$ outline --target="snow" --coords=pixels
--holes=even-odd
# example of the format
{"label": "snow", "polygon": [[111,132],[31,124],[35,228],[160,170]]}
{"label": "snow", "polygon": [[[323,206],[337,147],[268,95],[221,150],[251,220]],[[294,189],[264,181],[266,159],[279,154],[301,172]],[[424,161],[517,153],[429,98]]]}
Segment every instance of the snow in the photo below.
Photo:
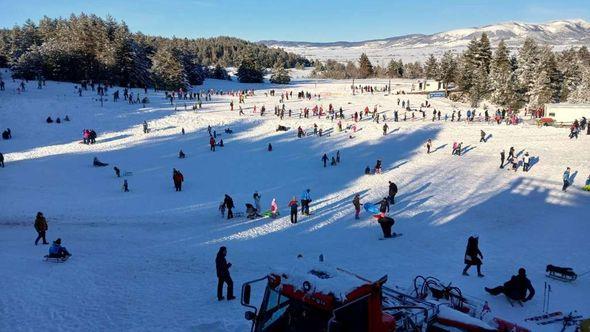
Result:
{"label": "snow", "polygon": [[[314,259],[323,253],[325,261],[373,280],[387,274],[389,286],[408,287],[416,275],[432,276],[461,288],[463,293],[488,301],[495,315],[539,331],[554,331],[554,326],[527,325],[522,319],[542,313],[544,281],[552,285],[550,309],[590,315],[590,279],[586,276],[568,284],[544,278],[545,264],[572,266],[579,274],[590,269],[589,215],[590,194],[579,190],[590,171],[587,135],[570,141],[567,129],[422,121],[394,123],[387,120],[392,133],[382,137],[381,125],[363,120],[352,140],[347,133],[333,132],[330,136],[297,138],[294,130],[300,125],[309,130],[315,122],[326,131],[335,125],[328,120],[290,118],[280,121],[271,114],[279,99],[263,95],[273,85],[245,85],[227,81],[207,80],[203,88],[256,89],[256,96],[246,99],[245,117],[229,111],[230,96],[215,96],[197,112],[185,111],[182,100],[176,112],[163,97],[150,91],[148,107],[107,101],[102,108],[90,90],[78,98],[72,83],[50,82],[40,91],[32,81],[24,93],[16,93],[16,84],[3,73],[8,88],[0,93],[0,128],[11,127],[14,139],[0,141],[7,167],[0,169],[0,243],[4,244],[0,257],[0,330],[29,331],[41,325],[48,331],[158,330],[187,331],[243,331],[249,328],[239,302],[216,302],[214,258],[219,246],[226,245],[237,296],[243,282],[259,278],[286,264],[300,254]],[[346,116],[376,104],[391,120],[398,96],[379,94],[350,95],[350,81],[295,80],[292,85],[274,88],[321,93],[321,101],[288,101],[285,105],[297,114],[300,108],[331,104],[344,108]],[[361,203],[375,202],[387,195],[387,181],[395,180],[400,190],[392,211],[396,230],[405,236],[380,242],[380,229],[371,216],[363,212],[360,220],[354,220],[351,201],[355,193],[361,193]],[[276,219],[221,219],[217,208],[226,193],[233,197],[237,211],[242,211],[256,189],[260,192],[265,210],[276,197],[282,216]],[[510,306],[502,296],[491,297],[482,288],[502,284],[524,266],[538,294],[522,308]],[[50,241],[59,237],[74,256],[63,265],[42,262],[47,246],[33,246],[35,212],[42,211],[48,219]],[[478,233],[484,258],[483,278],[461,276],[466,239]],[[529,173],[498,170],[499,150],[511,148],[540,157]],[[313,214],[294,225],[289,222],[287,202],[310,187]],[[226,146],[213,153],[208,150],[207,124],[221,133]],[[172,167],[181,170],[186,178],[182,193],[174,192],[171,179]],[[324,151],[330,156],[340,149],[342,164],[323,169],[320,159]],[[576,175],[573,186],[566,192],[561,192],[561,175],[568,165]],[[444,114],[456,107],[466,112],[466,106],[435,98],[430,102]],[[96,145],[78,144],[83,128],[95,129],[99,135]],[[121,192],[122,180],[115,177],[111,165],[134,174],[127,177],[131,193]],[[383,160],[383,175],[363,176],[363,169],[378,159]],[[452,142],[460,141],[470,150],[461,157],[450,156]],[[67,115],[72,122],[46,125],[45,118]],[[392,80],[393,88],[410,90],[411,81]],[[436,152],[427,156],[423,144],[431,137]],[[253,115],[251,107],[265,105],[268,116]],[[481,128],[493,136],[488,143],[478,143]],[[94,155],[110,167],[94,168],[91,164]],[[425,96],[406,95],[414,106],[422,102]],[[147,120],[152,132],[143,135],[141,123]],[[287,132],[275,132],[278,123],[292,128]],[[176,157],[180,148],[188,155],[183,161]],[[234,135],[222,134],[225,127],[232,127]],[[383,85],[387,81],[356,81]],[[274,151],[265,151],[270,141]]]}

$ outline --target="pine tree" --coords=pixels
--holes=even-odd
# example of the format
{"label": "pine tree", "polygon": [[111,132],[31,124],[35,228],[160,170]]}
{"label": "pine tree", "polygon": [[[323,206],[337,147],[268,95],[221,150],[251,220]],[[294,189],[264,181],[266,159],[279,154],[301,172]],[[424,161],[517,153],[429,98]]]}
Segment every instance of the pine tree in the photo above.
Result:
{"label": "pine tree", "polygon": [[519,87],[522,91],[526,102],[530,101],[530,93],[536,81],[536,68],[539,61],[538,51],[539,52],[537,44],[533,38],[526,38],[518,53],[517,62],[518,67],[516,70],[516,74],[518,79]]}
{"label": "pine tree", "polygon": [[478,66],[484,66],[486,73],[490,73],[490,67],[492,56],[491,46],[487,33],[483,32],[480,39],[479,44],[478,55],[477,53]]}
{"label": "pine tree", "polygon": [[289,84],[289,83],[291,79],[288,72],[283,66],[278,65],[273,68],[273,70],[272,74],[270,78],[270,82],[274,84]]}
{"label": "pine tree", "polygon": [[548,102],[559,102],[559,97],[561,90],[561,84],[562,80],[561,73],[557,70],[557,66],[554,54],[550,48],[546,46],[539,48],[539,57],[533,72],[534,81],[532,87],[528,92],[529,100],[529,105],[533,107],[539,107]]}
{"label": "pine tree", "polygon": [[516,78],[513,72],[508,50],[503,40],[501,40],[498,45],[490,65],[490,77],[491,101],[496,104],[506,107],[517,107],[519,98],[517,94],[517,89]]}
{"label": "pine tree", "polygon": [[359,59],[358,76],[358,78],[365,78],[372,77],[374,73],[373,67],[366,54],[362,53]]}
{"label": "pine tree", "polygon": [[590,66],[584,66],[581,72],[581,81],[569,95],[568,98],[568,102],[577,103],[590,103]]}
{"label": "pine tree", "polygon": [[261,67],[257,64],[252,55],[245,55],[238,69],[237,75],[240,82],[245,83],[263,83],[263,71]]}
{"label": "pine tree", "polygon": [[426,79],[430,79],[435,78],[438,74],[439,69],[439,65],[436,58],[435,58],[433,54],[430,54],[430,55],[426,62],[424,66],[424,70],[426,78]]}
{"label": "pine tree", "polygon": [[172,90],[176,90],[180,88],[186,89],[189,85],[188,79],[183,66],[180,61],[176,58],[171,50],[166,48],[161,48],[152,56],[152,66],[151,71],[154,77],[154,81],[159,89]]}
{"label": "pine tree", "polygon": [[475,76],[478,70],[479,63],[478,60],[478,55],[480,51],[479,41],[476,39],[472,39],[468,45],[466,50],[462,53],[460,64],[460,73],[458,81],[460,88],[464,91],[470,91],[474,83]]}
{"label": "pine tree", "polygon": [[443,82],[446,91],[448,96],[448,87],[450,83],[454,83],[456,80],[458,75],[457,71],[458,69],[458,65],[454,55],[451,51],[446,51],[443,56],[440,62],[439,75],[438,73],[437,79]]}

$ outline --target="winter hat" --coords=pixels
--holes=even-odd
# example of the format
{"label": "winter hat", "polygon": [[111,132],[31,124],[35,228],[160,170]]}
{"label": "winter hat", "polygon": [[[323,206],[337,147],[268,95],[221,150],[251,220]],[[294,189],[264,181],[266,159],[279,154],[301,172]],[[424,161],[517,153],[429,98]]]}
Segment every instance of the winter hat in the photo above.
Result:
{"label": "winter hat", "polygon": [[56,245],[57,244],[61,244],[61,238],[59,238],[55,240]]}
{"label": "winter hat", "polygon": [[526,276],[526,270],[524,268],[520,268],[518,272],[519,275],[522,276]]}

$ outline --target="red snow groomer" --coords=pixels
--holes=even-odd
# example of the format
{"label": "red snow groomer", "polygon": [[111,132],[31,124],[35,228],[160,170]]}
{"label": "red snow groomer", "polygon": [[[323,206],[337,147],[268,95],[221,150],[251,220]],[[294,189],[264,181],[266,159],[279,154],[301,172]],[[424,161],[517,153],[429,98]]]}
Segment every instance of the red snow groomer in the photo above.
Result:
{"label": "red snow groomer", "polygon": [[[330,269],[322,264],[303,268],[299,267],[288,273],[279,272],[270,274],[262,278],[243,283],[240,303],[252,310],[245,313],[245,319],[252,321],[251,331],[262,332],[302,331],[309,332],[373,332],[418,331],[440,332],[447,331],[501,331],[487,323],[464,312],[456,310],[449,304],[411,295],[397,289],[385,287],[387,275],[376,281],[370,281],[352,273],[341,269]],[[264,289],[259,308],[251,304],[252,287],[260,287]]]}

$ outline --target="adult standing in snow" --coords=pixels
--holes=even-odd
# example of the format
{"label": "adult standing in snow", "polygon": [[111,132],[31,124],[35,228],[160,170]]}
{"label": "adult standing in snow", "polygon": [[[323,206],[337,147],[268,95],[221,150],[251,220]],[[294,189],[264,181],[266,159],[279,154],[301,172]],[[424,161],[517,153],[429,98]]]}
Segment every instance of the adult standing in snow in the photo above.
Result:
{"label": "adult standing in snow", "polygon": [[297,199],[294,195],[291,200],[288,204],[288,205],[290,208],[290,217],[291,223],[297,223],[298,205]]}
{"label": "adult standing in snow", "polygon": [[173,171],[173,180],[175,188],[176,191],[178,192],[182,190],[182,183],[184,180],[182,173],[174,168]]}
{"label": "adult standing in snow", "polygon": [[143,124],[143,133],[146,134],[150,131],[149,130],[148,125],[146,121],[144,121]]}
{"label": "adult standing in snow", "polygon": [[258,213],[261,213],[261,207],[260,203],[261,195],[257,192],[259,191],[255,191],[253,195],[253,197],[255,204],[256,209]]}
{"label": "adult standing in snow", "polygon": [[217,293],[217,297],[220,302],[224,299],[223,294],[223,284],[225,283],[227,286],[227,301],[235,299],[233,292],[233,281],[230,276],[229,269],[233,264],[227,262],[226,257],[227,253],[227,249],[225,246],[221,246],[217,254],[215,262],[216,264],[216,272],[218,280]]}
{"label": "adult standing in snow", "polygon": [[570,185],[570,166],[569,168],[568,166],[563,174],[563,184],[562,191],[564,191],[565,192]]}
{"label": "adult standing in snow", "polygon": [[[526,275],[526,271],[524,268],[520,268],[517,275],[511,277],[511,279],[502,285],[494,288],[489,288],[485,287],[485,291],[492,295],[498,295],[503,293],[509,298],[513,300],[518,301],[526,302],[532,299],[535,294],[535,290]],[[529,294],[527,295],[527,290]]]}
{"label": "adult standing in snow", "polygon": [[309,215],[309,204],[311,201],[310,193],[310,189],[306,189],[302,194],[301,198],[302,210],[302,214],[305,215]]}
{"label": "adult standing in snow", "polygon": [[323,167],[326,167],[327,165],[328,158],[326,153],[324,153],[321,159],[322,159],[323,163]]}
{"label": "adult standing in snow", "polygon": [[39,240],[41,239],[43,240],[43,244],[49,244],[46,240],[46,232],[48,229],[48,225],[46,220],[42,212],[38,212],[35,220],[34,227],[38,234],[38,236],[35,241],[35,245],[37,245]]}
{"label": "adult standing in snow", "polygon": [[486,133],[482,130],[480,130],[480,142],[484,142],[485,143],[487,142],[486,137]]}
{"label": "adult standing in snow", "polygon": [[515,153],[515,149],[514,147],[510,147],[509,152],[508,159],[512,159],[516,158]]}
{"label": "adult standing in snow", "polygon": [[395,197],[398,191],[398,187],[397,186],[394,182],[390,181],[389,182],[389,193],[388,191],[389,196],[388,198],[391,205],[395,204],[394,199],[395,201]]}
{"label": "adult standing in snow", "polygon": [[385,123],[383,126],[383,136],[387,135],[388,125]]}
{"label": "adult standing in snow", "polygon": [[468,240],[464,258],[464,262],[466,265],[464,269],[462,274],[466,276],[470,275],[467,272],[471,266],[475,265],[477,268],[478,277],[482,277],[485,276],[481,272],[481,268],[483,256],[479,248],[478,243],[478,236],[471,236]]}
{"label": "adult standing in snow", "polygon": [[500,168],[502,169],[504,168],[505,156],[505,152],[503,149],[500,154],[501,161]]}
{"label": "adult standing in snow", "polygon": [[352,202],[355,210],[355,219],[360,219],[359,216],[361,209],[360,195],[357,192],[354,197]]}
{"label": "adult standing in snow", "polygon": [[432,143],[431,139],[428,139],[426,145],[427,150],[427,154],[430,154],[432,145]]}
{"label": "adult standing in snow", "polygon": [[530,157],[528,152],[526,152],[523,157],[523,172],[528,172],[530,165]]}
{"label": "adult standing in snow", "polygon": [[225,194],[224,203],[224,204],[227,209],[227,218],[228,220],[234,218],[232,210],[234,208],[234,204],[233,200],[229,195]]}
{"label": "adult standing in snow", "polygon": [[212,136],[210,136],[210,142],[209,140],[210,146],[210,151],[215,151],[216,141],[215,143],[215,138]]}

